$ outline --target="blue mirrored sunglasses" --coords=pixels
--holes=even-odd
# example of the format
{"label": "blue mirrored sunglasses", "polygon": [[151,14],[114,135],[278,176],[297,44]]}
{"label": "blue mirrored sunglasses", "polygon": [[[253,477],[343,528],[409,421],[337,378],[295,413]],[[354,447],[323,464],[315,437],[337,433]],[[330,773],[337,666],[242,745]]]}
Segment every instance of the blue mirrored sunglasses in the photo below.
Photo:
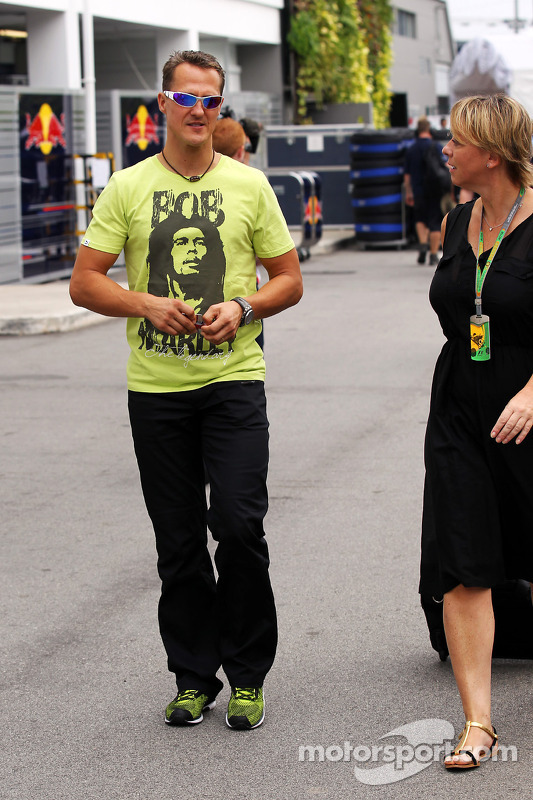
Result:
{"label": "blue mirrored sunglasses", "polygon": [[191,108],[200,100],[204,108],[208,110],[212,110],[219,107],[223,100],[223,96],[212,96],[198,97],[191,94],[180,92],[172,92],[166,89],[163,93],[169,98],[181,106]]}

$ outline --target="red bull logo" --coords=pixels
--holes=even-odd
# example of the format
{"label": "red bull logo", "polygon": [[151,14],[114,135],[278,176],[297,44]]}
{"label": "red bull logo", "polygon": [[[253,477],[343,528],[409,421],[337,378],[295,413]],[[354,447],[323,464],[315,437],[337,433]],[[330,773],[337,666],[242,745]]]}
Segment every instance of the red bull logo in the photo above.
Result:
{"label": "red bull logo", "polygon": [[34,147],[38,147],[44,155],[48,155],[55,146],[60,146],[66,149],[66,143],[63,135],[65,131],[64,118],[64,114],[60,114],[60,119],[54,114],[49,104],[43,103],[32,122],[30,114],[26,114],[26,131],[28,135],[25,145],[26,151]]}
{"label": "red bull logo", "polygon": [[322,214],[320,201],[318,200],[316,196],[310,196],[306,205],[305,213],[304,217],[304,221],[313,225],[315,225],[322,220]]}
{"label": "red bull logo", "polygon": [[127,137],[125,143],[125,147],[135,143],[141,150],[145,150],[151,141],[155,144],[159,144],[159,138],[157,134],[157,113],[153,121],[145,105],[140,105],[132,119],[130,115],[126,115],[126,127]]}

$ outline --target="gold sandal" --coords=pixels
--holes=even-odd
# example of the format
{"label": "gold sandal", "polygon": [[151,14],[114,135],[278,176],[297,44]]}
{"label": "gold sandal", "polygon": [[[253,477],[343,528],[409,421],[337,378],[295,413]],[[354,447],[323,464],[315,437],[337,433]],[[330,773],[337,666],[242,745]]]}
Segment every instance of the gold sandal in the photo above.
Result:
{"label": "gold sandal", "polygon": [[[493,726],[492,730],[477,722],[467,720],[459,741],[454,751],[446,757],[457,755],[465,754],[469,756],[472,761],[466,762],[453,762],[445,763],[446,769],[466,769],[480,766],[481,762],[489,760],[493,753],[497,751],[497,746],[498,736]],[[461,749],[465,744],[472,727],[476,727],[481,729],[492,737],[492,742],[487,755],[476,758],[471,750]],[[486,751],[486,747],[481,749]]]}

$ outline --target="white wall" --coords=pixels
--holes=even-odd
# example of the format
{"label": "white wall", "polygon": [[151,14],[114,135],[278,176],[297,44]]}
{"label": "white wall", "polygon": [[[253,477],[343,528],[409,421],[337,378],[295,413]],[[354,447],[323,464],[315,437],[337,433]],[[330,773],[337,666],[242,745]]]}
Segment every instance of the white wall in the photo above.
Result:
{"label": "white wall", "polygon": [[[415,39],[403,36],[395,35],[393,41],[394,61],[391,73],[391,84],[394,92],[408,94],[408,115],[413,119],[428,112],[432,114],[435,108],[437,93],[437,81],[442,78],[442,70],[452,63],[453,57],[452,45],[446,17],[446,5],[438,0],[395,0],[394,7],[416,14],[417,35]],[[439,78],[437,78],[435,64],[439,64]]]}
{"label": "white wall", "polygon": [[30,85],[42,87],[58,87],[70,89],[81,88],[80,42],[78,13],[70,9],[62,12],[37,10],[33,9],[27,12],[28,51],[28,69]]}
{"label": "white wall", "polygon": [[[198,30],[201,35],[228,38],[234,41],[256,41],[266,43],[279,43],[279,12],[283,7],[283,0],[183,0],[159,0],[151,3],[144,0],[88,0],[91,13],[97,17],[126,20],[132,23],[148,25],[167,29],[173,25],[180,30]],[[81,13],[83,6],[82,0],[71,0]]]}

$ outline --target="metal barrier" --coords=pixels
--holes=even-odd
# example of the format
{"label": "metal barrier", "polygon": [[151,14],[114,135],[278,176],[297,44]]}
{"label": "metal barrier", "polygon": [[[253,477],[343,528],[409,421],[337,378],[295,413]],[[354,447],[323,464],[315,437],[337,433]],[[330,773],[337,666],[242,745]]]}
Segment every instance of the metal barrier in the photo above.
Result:
{"label": "metal barrier", "polygon": [[95,154],[77,154],[73,155],[74,167],[73,182],[76,194],[77,228],[76,232],[77,236],[83,236],[92,216],[92,210],[99,195],[106,185],[115,169],[114,153],[97,153]]}
{"label": "metal barrier", "polygon": [[322,213],[321,180],[319,173],[308,171],[269,170],[265,171],[277,197],[286,220],[290,228],[299,228],[300,236],[296,246],[300,260],[303,261],[310,257],[310,249],[320,240],[322,233]]}

